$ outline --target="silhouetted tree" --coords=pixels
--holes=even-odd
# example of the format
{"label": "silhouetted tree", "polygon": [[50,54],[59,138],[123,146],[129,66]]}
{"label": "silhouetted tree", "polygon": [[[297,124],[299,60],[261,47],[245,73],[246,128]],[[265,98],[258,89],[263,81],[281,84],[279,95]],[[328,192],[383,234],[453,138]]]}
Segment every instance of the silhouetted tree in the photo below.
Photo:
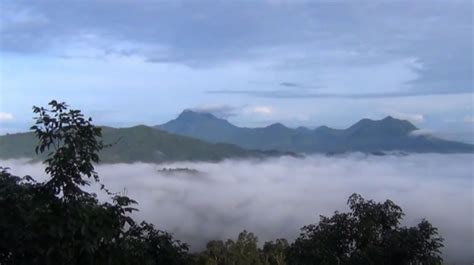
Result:
{"label": "silhouetted tree", "polygon": [[99,181],[99,177],[94,170],[94,164],[99,161],[99,152],[104,146],[100,140],[101,129],[93,125],[90,118],[86,120],[79,110],[69,110],[67,104],[50,101],[51,110],[33,106],[33,110],[37,115],[35,125],[31,127],[39,140],[36,149],[37,153],[47,152],[45,173],[50,177],[48,181],[40,183],[28,176],[22,178],[12,175],[4,168],[0,168],[0,264],[143,264],[185,264],[187,259],[187,246],[173,239],[169,234],[155,229],[152,225],[146,223],[136,224],[128,214],[136,209],[132,207],[136,202],[125,196],[109,193],[102,184],[102,190],[111,196],[111,202],[100,203],[97,199],[96,194],[87,192],[81,189],[91,181]]}
{"label": "silhouetted tree", "polygon": [[347,202],[352,212],[346,213],[337,212],[331,217],[322,216],[319,223],[306,226],[302,228],[302,233],[290,247],[288,253],[288,264],[297,265],[315,264],[328,265],[336,264],[365,265],[375,264],[398,265],[410,265],[419,264],[428,265],[442,264],[442,259],[439,254],[443,239],[438,236],[437,229],[424,219],[417,227],[399,227],[403,214],[402,209],[390,200],[383,203],[376,203],[371,200],[366,200],[359,195],[353,194]]}

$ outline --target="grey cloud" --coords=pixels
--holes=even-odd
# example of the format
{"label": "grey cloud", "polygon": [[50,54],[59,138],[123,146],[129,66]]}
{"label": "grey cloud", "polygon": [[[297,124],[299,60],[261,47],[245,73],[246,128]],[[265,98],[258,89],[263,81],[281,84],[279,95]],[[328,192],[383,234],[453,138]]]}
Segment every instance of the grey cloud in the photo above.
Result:
{"label": "grey cloud", "polygon": [[201,106],[195,107],[188,109],[196,112],[209,113],[213,114],[216,116],[220,117],[225,118],[233,116],[237,114],[241,108],[236,107],[228,105],[205,105]]}
{"label": "grey cloud", "polygon": [[[169,62],[185,64],[194,67],[211,66],[243,60],[276,59],[275,64],[286,70],[292,70],[300,66],[317,72],[317,67],[333,64],[357,65],[366,64],[378,64],[401,58],[416,58],[422,67],[416,70],[420,77],[409,83],[416,91],[429,92],[460,92],[472,91],[473,78],[472,71],[472,2],[467,1],[423,1],[391,1],[385,2],[363,1],[341,1],[331,2],[321,1],[292,3],[250,2],[181,2],[75,1],[66,3],[57,1],[19,1],[2,3],[1,38],[0,45],[2,51],[21,53],[47,52],[51,49],[61,47],[69,42],[85,42],[107,52],[123,56],[138,55],[150,62]],[[282,52],[286,57],[280,58]]]}
{"label": "grey cloud", "polygon": [[[355,191],[365,197],[380,201],[391,199],[401,206],[406,214],[403,225],[414,225],[425,217],[438,227],[445,240],[444,256],[448,263],[471,264],[474,260],[472,249],[474,240],[472,186],[472,155],[415,154],[401,157],[395,156],[376,157],[359,154],[341,156],[311,156],[301,159],[287,157],[267,160],[230,160],[217,163],[202,163],[184,162],[160,165],[138,163],[128,164],[100,165],[97,169],[103,182],[113,191],[126,191],[127,195],[139,201],[139,211],[135,217],[153,222],[160,228],[173,232],[176,237],[190,243],[193,250],[202,248],[209,239],[222,239],[234,237],[243,229],[255,232],[262,241],[283,237],[293,239],[298,235],[300,227],[317,221],[320,214],[329,215],[335,210],[346,211],[346,198]],[[42,176],[42,164],[28,164],[24,161],[8,160],[0,161],[1,165],[10,167],[12,172],[18,175]],[[206,178],[190,175],[164,175],[157,171],[163,167],[186,167],[196,169],[206,174]]]}
{"label": "grey cloud", "polygon": [[[21,1],[9,4],[8,12],[13,17],[18,10],[30,10],[27,15],[44,17],[49,23],[45,25],[25,25],[20,27],[22,21],[3,22],[2,31],[4,38],[2,42],[2,50],[16,52],[35,51],[39,49],[47,50],[58,39],[67,40],[85,34],[93,34],[103,38],[109,38],[114,41],[127,41],[136,42],[138,47],[122,53],[120,49],[114,49],[110,47],[101,47],[110,51],[125,54],[141,54],[150,62],[196,62],[207,63],[238,58],[244,53],[248,53],[251,48],[258,47],[273,41],[281,42],[291,35],[291,25],[284,26],[284,22],[295,25],[294,19],[283,19],[284,14],[281,9],[273,9],[262,12],[260,6],[264,8],[263,4],[206,2],[192,3],[151,2],[145,1],[138,4],[134,2],[119,2],[95,1],[62,3],[55,1],[47,1],[40,3],[29,1]],[[284,35],[274,34],[264,34],[274,21],[281,25],[280,30],[284,29]],[[164,46],[169,50],[165,53],[156,53],[156,47]],[[40,40],[43,45],[38,47],[30,47],[29,43]],[[23,40],[31,40],[22,46],[16,37],[24,36]],[[270,20],[265,23],[265,17]]]}
{"label": "grey cloud", "polygon": [[287,87],[302,87],[302,85],[297,83],[291,82],[282,82],[281,81],[280,86]]}
{"label": "grey cloud", "polygon": [[311,85],[305,83],[299,82],[287,82],[289,81],[281,82],[280,81],[279,86],[283,87],[289,90],[292,89],[295,91],[305,92],[306,91],[308,92],[313,91],[324,87],[318,83],[318,80],[314,81],[314,79],[311,84]]}
{"label": "grey cloud", "polygon": [[394,92],[376,93],[357,93],[345,94],[341,93],[337,94],[325,93],[317,93],[306,90],[283,90],[280,89],[276,90],[212,90],[206,91],[206,93],[213,94],[226,94],[245,95],[266,98],[278,98],[282,99],[289,98],[337,98],[360,99],[373,98],[373,99],[382,98],[395,98],[410,97],[434,95],[453,94],[460,94],[469,93],[472,91],[459,90],[461,91],[428,91],[430,92],[422,91]]}

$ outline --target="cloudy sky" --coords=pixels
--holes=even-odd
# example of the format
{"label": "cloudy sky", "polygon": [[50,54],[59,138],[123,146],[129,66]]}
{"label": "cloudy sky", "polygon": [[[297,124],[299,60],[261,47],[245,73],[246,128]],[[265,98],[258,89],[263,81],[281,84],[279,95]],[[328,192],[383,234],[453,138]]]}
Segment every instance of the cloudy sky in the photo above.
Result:
{"label": "cloudy sky", "polygon": [[264,1],[73,1],[7,1],[0,2],[0,133],[26,130],[31,120],[31,105],[44,105],[51,99],[62,100],[94,117],[97,123],[118,126],[126,126],[140,123],[154,125],[170,120],[187,108],[211,111],[242,126],[263,126],[277,121],[292,126],[305,125],[311,127],[324,124],[342,129],[364,117],[377,119],[389,115],[410,120],[417,126],[453,138],[470,140],[473,130],[473,7],[471,1]]}

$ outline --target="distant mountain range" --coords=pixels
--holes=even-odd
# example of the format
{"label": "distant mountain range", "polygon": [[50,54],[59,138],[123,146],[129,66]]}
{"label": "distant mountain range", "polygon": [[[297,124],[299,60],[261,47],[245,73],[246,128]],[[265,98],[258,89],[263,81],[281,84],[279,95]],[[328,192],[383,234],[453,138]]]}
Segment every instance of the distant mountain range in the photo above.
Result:
{"label": "distant mountain range", "polygon": [[[150,127],[142,125],[128,128],[120,128],[102,127],[103,137],[104,144],[112,144],[112,146],[104,149],[100,155],[101,161],[107,163],[152,162],[183,161],[183,160],[196,161],[216,161],[228,158],[260,158],[272,156],[289,155],[297,155],[292,153],[286,153],[275,151],[269,151],[247,150],[237,146],[229,144],[214,144],[183,136],[175,135]],[[36,160],[43,158],[35,154],[34,149],[37,144],[37,139],[33,133],[19,133],[0,136],[0,159],[29,158]]]}
{"label": "distant mountain range", "polygon": [[[242,128],[234,125],[209,113],[201,113],[185,110],[177,118],[162,125],[151,127],[141,125],[128,128],[119,128],[103,127],[103,142],[112,146],[104,149],[100,155],[102,162],[109,163],[152,162],[157,163],[161,162],[189,160],[194,161],[217,161],[228,158],[262,158],[285,155],[296,156],[300,153],[320,153],[333,154],[357,151],[378,155],[383,155],[386,151],[453,153],[474,153],[474,145],[445,140],[430,136],[417,134],[417,128],[409,122],[388,117],[378,121],[363,119],[347,129],[340,130],[323,126],[313,129],[302,127],[292,129],[278,123],[262,128]],[[37,144],[37,140],[33,133],[17,133],[0,136],[0,159],[29,158],[36,160],[45,158],[34,154],[34,148]]]}
{"label": "distant mountain range", "polygon": [[238,127],[225,120],[208,113],[203,113],[186,110],[177,118],[161,125],[154,127],[175,134],[191,137],[213,143],[225,143],[237,145],[243,148],[250,149],[289,151],[301,153],[337,153],[358,151],[363,152],[397,151],[416,152],[455,153],[469,153],[474,152],[474,145],[458,142],[445,140],[428,135],[417,134],[418,128],[408,121],[396,119],[389,116],[381,120],[363,119],[346,129],[333,129],[326,126],[322,126],[315,129],[311,129],[304,127],[293,129],[277,123],[261,128],[246,128]]}

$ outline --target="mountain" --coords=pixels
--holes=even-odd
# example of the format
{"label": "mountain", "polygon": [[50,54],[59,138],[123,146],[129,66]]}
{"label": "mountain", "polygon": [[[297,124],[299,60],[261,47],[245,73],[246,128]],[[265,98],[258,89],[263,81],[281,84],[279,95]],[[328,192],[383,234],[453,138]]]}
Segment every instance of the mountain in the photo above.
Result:
{"label": "mountain", "polygon": [[300,127],[293,129],[278,123],[262,128],[244,128],[236,126],[223,119],[218,118],[209,113],[202,113],[186,110],[177,118],[161,125],[154,127],[175,134],[192,137],[213,143],[225,143],[234,144],[247,149],[275,150],[308,153],[335,153],[355,151],[367,152],[392,151],[451,153],[469,153],[474,152],[474,145],[452,141],[445,140],[431,136],[416,134],[417,128],[408,121],[396,119],[389,116],[381,120],[363,119],[346,129],[333,129],[326,126],[322,126],[315,129]]}
{"label": "mountain", "polygon": [[[112,144],[111,146],[102,150],[100,154],[101,161],[106,163],[133,162],[155,162],[178,161],[188,160],[193,161],[216,161],[229,158],[263,157],[285,155],[295,155],[290,153],[285,153],[274,151],[268,151],[246,150],[240,147],[229,144],[215,144],[209,143],[193,138],[171,134],[151,127],[141,125],[128,128],[120,128],[102,127],[103,138],[104,144]],[[34,153],[34,148],[37,143],[37,139],[33,133],[19,133],[0,136],[0,159],[25,158],[42,159]]]}

